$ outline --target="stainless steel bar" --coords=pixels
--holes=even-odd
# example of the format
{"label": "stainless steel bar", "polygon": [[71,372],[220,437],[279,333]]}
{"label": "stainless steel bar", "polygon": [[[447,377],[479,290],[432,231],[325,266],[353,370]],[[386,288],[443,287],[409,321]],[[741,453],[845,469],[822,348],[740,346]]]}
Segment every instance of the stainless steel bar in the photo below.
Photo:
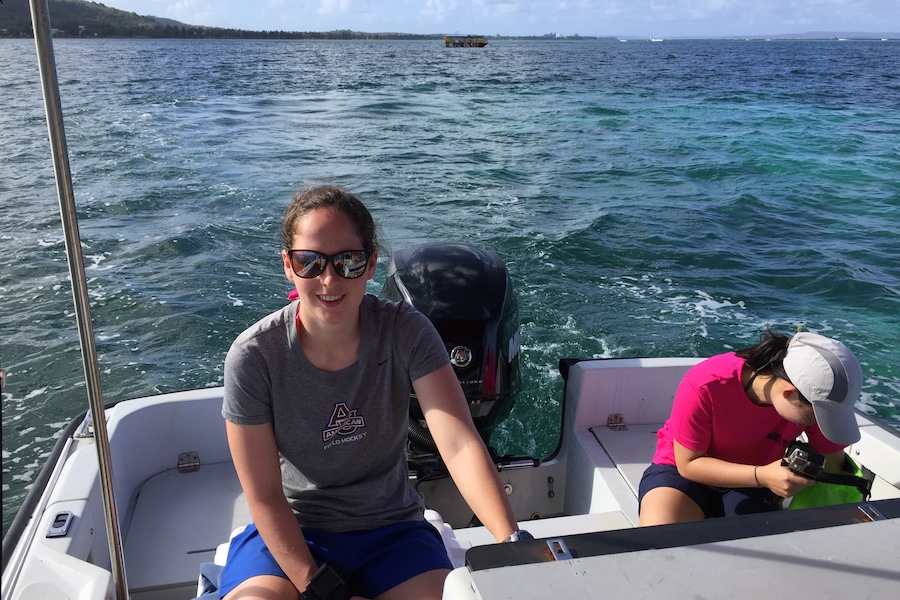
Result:
{"label": "stainless steel bar", "polygon": [[116,599],[123,600],[129,599],[124,563],[124,558],[115,501],[109,444],[95,344],[90,313],[90,306],[67,149],[53,48],[47,0],[30,0],[31,14],[41,80],[62,223],[72,288],[90,410],[93,417],[94,437],[98,455],[100,478],[100,488],[106,519],[106,527]]}

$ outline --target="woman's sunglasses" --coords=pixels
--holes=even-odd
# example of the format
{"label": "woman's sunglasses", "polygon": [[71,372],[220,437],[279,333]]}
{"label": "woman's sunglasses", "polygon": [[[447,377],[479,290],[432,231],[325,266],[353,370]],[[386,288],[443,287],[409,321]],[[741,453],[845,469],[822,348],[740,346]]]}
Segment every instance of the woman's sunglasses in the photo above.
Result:
{"label": "woman's sunglasses", "polygon": [[286,251],[293,270],[298,277],[305,278],[316,278],[324,272],[329,262],[332,264],[337,275],[347,279],[356,279],[365,273],[371,252],[364,250],[347,250],[331,255],[309,250],[293,249]]}

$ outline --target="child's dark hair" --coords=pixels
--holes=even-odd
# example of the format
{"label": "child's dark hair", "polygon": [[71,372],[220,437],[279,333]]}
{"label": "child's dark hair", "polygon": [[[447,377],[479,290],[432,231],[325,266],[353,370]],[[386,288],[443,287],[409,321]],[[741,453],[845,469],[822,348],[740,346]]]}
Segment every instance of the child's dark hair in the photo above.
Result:
{"label": "child's dark hair", "polygon": [[752,346],[735,351],[735,355],[745,359],[746,365],[759,375],[772,375],[790,381],[783,367],[783,360],[787,352],[787,348],[790,338],[769,329],[762,334],[758,343]]}
{"label": "child's dark hair", "polygon": [[378,243],[376,229],[372,216],[361,200],[349,192],[338,187],[326,185],[305,188],[294,194],[285,212],[280,235],[283,249],[291,249],[298,220],[307,213],[317,209],[330,208],[340,211],[349,217],[363,245],[363,249],[374,253],[378,248]]}

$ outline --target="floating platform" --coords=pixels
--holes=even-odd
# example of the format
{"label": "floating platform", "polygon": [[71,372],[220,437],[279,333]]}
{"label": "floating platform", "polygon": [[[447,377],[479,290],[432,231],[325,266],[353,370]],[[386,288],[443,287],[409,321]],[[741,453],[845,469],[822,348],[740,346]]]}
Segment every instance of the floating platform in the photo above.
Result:
{"label": "floating platform", "polygon": [[487,40],[482,36],[465,35],[467,36],[444,36],[445,47],[483,47],[487,45]]}

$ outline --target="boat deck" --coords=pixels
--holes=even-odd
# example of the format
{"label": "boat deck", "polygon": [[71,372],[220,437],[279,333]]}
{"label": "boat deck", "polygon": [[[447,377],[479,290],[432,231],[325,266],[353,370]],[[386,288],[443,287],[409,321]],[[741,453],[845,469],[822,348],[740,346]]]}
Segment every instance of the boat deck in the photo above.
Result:
{"label": "boat deck", "polygon": [[590,432],[616,465],[620,473],[633,492],[636,503],[640,483],[643,473],[650,464],[656,448],[657,433],[664,423],[655,424],[627,425],[620,429],[614,429],[606,426],[590,427]]}
{"label": "boat deck", "polygon": [[[136,498],[124,541],[129,586],[134,600],[164,600],[191,597],[195,589],[200,563],[215,561],[219,546],[227,542],[232,531],[250,522],[250,515],[234,469],[223,447],[203,449],[200,454],[212,460],[192,473],[180,473],[175,467],[164,470],[144,481]],[[502,475],[517,490],[540,487],[534,483],[550,474],[565,488],[562,515],[519,522],[537,538],[554,538],[635,528],[637,521],[637,496],[640,480],[654,453],[657,433],[663,422],[607,425],[607,410],[580,414],[567,446],[564,463],[548,463],[536,469],[513,470]],[[494,543],[493,536],[483,527],[451,527],[439,513],[430,510],[426,516],[441,533],[454,566],[464,566],[468,549]],[[179,440],[165,446],[168,455],[197,446],[189,437],[190,424],[182,424],[183,432],[171,439]],[[209,418],[218,411],[219,401],[208,397],[196,403],[197,418]],[[447,497],[445,489],[437,497],[444,501]],[[128,421],[120,415],[118,421]]]}
{"label": "boat deck", "polygon": [[[231,533],[252,520],[231,461],[203,465],[195,472],[181,473],[176,469],[169,469],[148,479],[140,489],[124,541],[124,548],[129,586],[135,600],[161,600],[183,596],[186,590],[195,588],[200,564],[216,560],[217,548],[228,540]],[[578,438],[583,453],[598,458],[587,469],[609,469],[610,458],[626,483],[624,504],[636,506],[637,490],[643,471],[649,463],[653,453],[656,432],[661,424],[630,426],[617,430],[604,426],[593,427]],[[595,532],[634,528],[635,509],[622,510],[610,509],[621,505],[608,503],[588,512],[519,522],[537,538],[550,538]],[[454,567],[464,566],[466,551],[472,547],[495,543],[493,537],[484,527],[451,528],[436,511],[429,510],[426,516],[442,535]],[[601,475],[608,480],[610,472]]]}
{"label": "boat deck", "polygon": [[[129,587],[135,600],[161,600],[183,596],[186,590],[195,588],[201,562],[222,562],[222,553],[217,554],[218,547],[227,541],[234,530],[250,522],[250,515],[232,462],[204,465],[193,473],[179,473],[175,468],[153,476],[141,487],[124,543],[124,548]],[[534,520],[520,523],[537,538],[547,538],[593,532],[630,528],[634,526],[626,514],[618,509],[603,512],[570,515]],[[442,535],[452,562],[456,568],[465,565],[465,552],[472,547],[495,543],[494,538],[484,526],[452,529],[436,511],[428,510],[426,516]],[[622,442],[626,437],[618,436],[615,441]]]}
{"label": "boat deck", "polygon": [[[472,516],[449,479],[423,479],[416,486],[431,508],[425,517],[440,531],[455,569],[445,588],[445,597],[461,600],[534,597],[594,598],[598,589],[621,597],[686,595],[699,584],[714,597],[733,592],[735,569],[764,571],[772,576],[753,578],[751,590],[779,598],[785,594],[784,582],[796,577],[812,590],[852,595],[855,590],[883,592],[900,583],[896,541],[900,512],[900,465],[896,458],[896,434],[858,415],[864,438],[847,452],[877,472],[871,503],[772,513],[656,527],[637,528],[637,492],[642,474],[653,456],[657,433],[668,413],[670,381],[680,378],[692,360],[627,359],[619,361],[593,361],[571,365],[563,428],[567,432],[556,455],[536,467],[513,465],[499,472],[521,526],[535,534],[537,541],[498,545],[484,527],[466,527]],[[130,595],[133,600],[182,600],[195,596],[201,562],[223,562],[222,549],[234,530],[250,522],[250,514],[231,461],[221,415],[221,387],[122,402],[106,412]],[[108,598],[111,583],[93,439],[73,438],[52,492],[31,526],[36,532],[21,562],[19,598]],[[63,512],[75,517],[67,534],[51,538],[43,535]],[[203,458],[198,470],[179,473],[182,456]],[[831,579],[853,584],[840,589]],[[823,584],[822,572],[835,575]]]}
{"label": "boat deck", "polygon": [[228,540],[233,530],[250,522],[250,515],[232,463],[206,464],[193,473],[180,473],[174,469],[158,474],[147,481],[141,490],[124,544],[124,549],[129,587],[134,592],[144,591],[143,595],[134,594],[138,598],[150,598],[149,592],[162,587],[188,585],[193,590],[196,586],[200,563],[213,561],[218,545]]}

